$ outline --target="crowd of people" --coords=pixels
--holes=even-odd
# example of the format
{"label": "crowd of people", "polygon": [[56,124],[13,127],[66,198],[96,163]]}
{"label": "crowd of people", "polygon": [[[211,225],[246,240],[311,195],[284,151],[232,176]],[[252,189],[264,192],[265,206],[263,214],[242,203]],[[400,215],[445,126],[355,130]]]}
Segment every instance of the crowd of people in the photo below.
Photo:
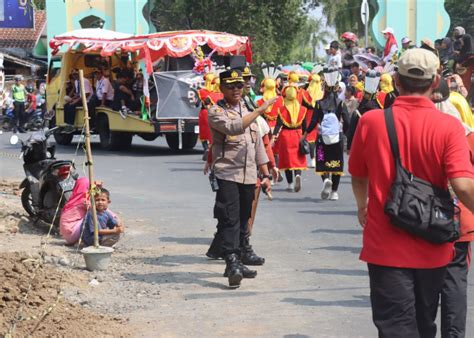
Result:
{"label": "crowd of people", "polygon": [[[102,65],[96,69],[92,75],[90,81],[86,76],[84,79],[84,89],[89,110],[91,114],[91,122],[92,126],[94,122],[94,118],[95,107],[102,106],[108,107],[119,112],[123,119],[130,115],[141,115],[141,108],[143,100],[144,80],[143,73],[139,70],[130,62],[123,68],[115,68],[111,70],[106,65]],[[74,125],[76,108],[82,106],[82,101],[80,93],[79,77],[79,73],[77,69],[73,69],[66,85],[66,95],[64,101],[65,123],[69,125]]]}
{"label": "crowd of people", "polygon": [[[44,83],[40,83],[38,86],[33,79],[28,79],[25,86],[22,74],[14,76],[14,83],[11,87],[10,91],[4,91],[5,98],[3,99],[4,107],[2,107],[3,115],[9,118],[8,126],[15,134],[16,132],[25,133],[27,129],[33,129],[39,127],[35,124],[30,126],[28,122],[31,115],[38,113],[39,117],[38,121],[41,120],[46,108],[45,105],[45,87]],[[3,128],[7,127],[5,124]]]}
{"label": "crowd of people", "polygon": [[[359,221],[363,229],[363,246],[360,258],[368,264],[373,319],[380,336],[401,337],[436,337],[435,319],[439,302],[441,298],[441,332],[443,337],[464,336],[467,310],[467,277],[474,226],[472,214],[474,207],[473,133],[474,123],[471,109],[467,98],[472,83],[463,76],[472,73],[472,39],[461,26],[454,29],[454,42],[447,38],[437,41],[436,45],[426,38],[422,40],[419,49],[405,36],[400,50],[393,29],[388,26],[383,32],[386,42],[382,56],[378,57],[373,49],[361,50],[357,45],[357,36],[349,31],[340,37],[345,46],[341,52],[338,40],[330,43],[326,64],[314,67],[310,76],[304,79],[296,73],[284,74],[272,65],[262,65],[264,77],[260,87],[262,98],[255,102],[251,87],[256,78],[246,65],[219,73],[219,91],[212,85],[216,75],[205,75],[207,85],[201,96],[203,107],[199,123],[207,133],[200,138],[210,146],[204,171],[209,174],[212,190],[216,192],[214,215],[218,222],[215,236],[207,253],[211,259],[224,258],[227,264],[224,274],[232,288],[239,287],[243,278],[255,278],[258,273],[245,265],[262,265],[266,261],[253,251],[250,241],[260,190],[271,196],[272,181],[280,181],[284,171],[290,191],[299,192],[302,187],[302,171],[308,168],[307,155],[311,157],[310,164],[322,178],[321,199],[337,200],[340,179],[344,172],[344,152],[349,153],[349,165]],[[400,175],[407,177],[410,185],[399,184]],[[448,192],[448,182],[455,199]]]}

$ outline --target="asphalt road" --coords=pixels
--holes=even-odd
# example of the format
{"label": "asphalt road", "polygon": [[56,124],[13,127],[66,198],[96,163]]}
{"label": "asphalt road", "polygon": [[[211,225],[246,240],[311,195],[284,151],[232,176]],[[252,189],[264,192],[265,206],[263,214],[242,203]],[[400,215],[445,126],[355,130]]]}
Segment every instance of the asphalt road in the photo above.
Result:
{"label": "asphalt road", "polygon": [[[303,190],[299,193],[285,192],[286,184],[274,186],[274,201],[261,198],[252,240],[256,252],[267,259],[266,265],[259,268],[256,280],[244,280],[241,288],[232,291],[226,290],[227,280],[221,276],[224,270],[224,262],[207,260],[204,255],[215,229],[212,211],[214,196],[202,171],[203,164],[199,149],[181,154],[172,153],[161,139],[154,142],[144,142],[135,136],[131,150],[124,152],[106,152],[99,149],[97,138],[93,140],[94,168],[96,177],[111,191],[112,209],[120,212],[127,223],[135,224],[137,220],[147,223],[136,229],[130,229],[122,244],[128,250],[146,250],[150,258],[162,263],[144,265],[143,269],[122,276],[161,291],[159,298],[150,298],[127,313],[139,336],[264,336],[271,337],[376,336],[376,330],[372,324],[366,264],[358,260],[361,244],[361,230],[356,224],[355,206],[351,192],[349,175],[342,177],[339,202],[320,201],[321,180],[311,169],[303,174]],[[9,132],[0,137],[0,178],[23,178],[21,163],[15,156],[19,148],[8,144]],[[71,158],[76,150],[74,144],[68,147],[58,146],[57,158]],[[474,333],[471,305],[468,314],[468,336]],[[80,171],[85,156],[81,150],[76,159]],[[470,279],[469,300],[473,301],[473,283]]]}

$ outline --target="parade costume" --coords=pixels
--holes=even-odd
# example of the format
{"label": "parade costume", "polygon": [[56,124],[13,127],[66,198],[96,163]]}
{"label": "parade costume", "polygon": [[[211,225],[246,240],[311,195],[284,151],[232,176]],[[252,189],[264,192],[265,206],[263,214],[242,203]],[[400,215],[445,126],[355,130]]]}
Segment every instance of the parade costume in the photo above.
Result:
{"label": "parade costume", "polygon": [[[346,134],[347,140],[347,150],[349,151],[351,148],[352,142],[360,117],[366,112],[373,109],[383,109],[385,100],[387,100],[388,94],[382,91],[378,91],[377,89],[379,85],[386,90],[388,90],[391,88],[385,84],[382,86],[380,74],[372,70],[368,70],[366,77],[366,83],[364,88],[363,97],[361,101],[357,110],[351,116],[348,129]],[[389,74],[385,74],[389,76]]]}
{"label": "parade costume", "polygon": [[397,95],[396,96],[395,90],[393,86],[393,80],[391,75],[387,73],[385,73],[380,76],[380,89],[379,93],[384,93],[385,95],[382,102],[382,97],[380,96],[379,98],[382,103],[381,107],[384,108],[389,108],[394,102]]}
{"label": "parade costume", "polygon": [[[320,75],[316,74],[312,74],[308,79],[309,83],[307,87],[304,91],[304,100],[312,107],[314,107],[317,101],[321,100],[324,94]],[[317,128],[313,128],[315,129],[310,133],[308,133],[307,140],[310,146],[311,167],[315,167],[315,154],[317,135]],[[306,122],[306,128],[308,128],[311,122],[313,114],[313,109],[308,109],[307,113]]]}
{"label": "parade costume", "polygon": [[[278,96],[277,89],[276,79],[282,72],[272,64],[268,67],[264,62],[261,67],[264,76],[264,80],[262,82],[261,90],[263,95],[262,98],[257,101],[257,105],[260,106],[266,101],[274,97]],[[282,104],[282,100],[277,100],[273,105],[269,106],[263,116],[272,130],[273,130],[276,124],[277,119],[278,115],[278,107]]]}
{"label": "parade costume", "polygon": [[298,91],[297,87],[293,85],[289,85],[283,89],[282,94],[283,98],[283,106],[279,107],[277,125],[275,128],[273,135],[277,137],[278,141],[278,151],[279,159],[278,166],[280,170],[286,170],[285,174],[289,185],[288,189],[293,190],[293,170],[296,177],[296,185],[294,188],[297,193],[301,187],[301,171],[307,169],[306,156],[300,150],[300,142],[303,132],[306,128],[306,117],[307,107],[300,103],[298,97]]}
{"label": "parade costume", "polygon": [[210,95],[213,91],[213,86],[212,82],[215,77],[215,73],[207,73],[204,77],[205,83],[204,87],[198,90],[198,96],[201,104],[201,108],[199,112],[198,120],[199,130],[199,138],[202,143],[205,150],[208,150],[208,145],[212,143],[212,137],[210,129],[208,123],[208,107],[209,107],[216,103],[216,101],[213,101]]}
{"label": "parade costume", "polygon": [[323,98],[316,102],[312,119],[307,131],[309,134],[319,123],[319,128],[318,137],[316,145],[316,172],[320,174],[324,183],[324,187],[321,193],[322,199],[338,200],[337,190],[339,185],[341,175],[343,175],[344,163],[343,141],[341,132],[340,121],[344,121],[344,126],[348,125],[347,114],[343,112],[343,106],[342,101],[338,96],[338,92],[339,88],[337,79],[339,74],[336,68],[323,69],[326,86]]}

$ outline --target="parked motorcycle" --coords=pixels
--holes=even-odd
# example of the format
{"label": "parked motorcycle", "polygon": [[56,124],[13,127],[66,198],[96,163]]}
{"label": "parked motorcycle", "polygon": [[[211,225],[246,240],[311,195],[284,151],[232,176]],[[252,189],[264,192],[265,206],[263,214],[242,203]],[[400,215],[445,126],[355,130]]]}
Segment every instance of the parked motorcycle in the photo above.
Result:
{"label": "parked motorcycle", "polygon": [[24,162],[23,166],[26,176],[20,186],[22,190],[21,201],[24,209],[30,216],[44,221],[51,224],[54,221],[58,226],[60,212],[71,194],[78,176],[75,170],[73,162],[69,160],[58,160],[54,157],[55,153],[55,146],[48,143],[48,138],[59,128],[53,128],[46,131],[43,130],[33,133],[26,141],[20,140],[16,134],[11,137],[10,144],[16,144],[21,141],[21,153],[20,158],[23,158]]}

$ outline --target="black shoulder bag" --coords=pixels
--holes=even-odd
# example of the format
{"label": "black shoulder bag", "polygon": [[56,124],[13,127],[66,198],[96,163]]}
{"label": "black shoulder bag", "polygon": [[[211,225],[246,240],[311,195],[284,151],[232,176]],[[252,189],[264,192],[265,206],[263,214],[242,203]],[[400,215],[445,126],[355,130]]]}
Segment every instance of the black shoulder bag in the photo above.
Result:
{"label": "black shoulder bag", "polygon": [[435,186],[428,182],[416,177],[402,165],[392,109],[388,108],[384,112],[386,125],[393,157],[395,161],[396,175],[395,181],[393,182],[389,196],[385,204],[384,213],[388,215],[392,224],[413,234],[423,239],[436,244],[440,244],[457,240],[460,236],[459,219],[459,209],[454,203],[449,190],[445,190]]}

